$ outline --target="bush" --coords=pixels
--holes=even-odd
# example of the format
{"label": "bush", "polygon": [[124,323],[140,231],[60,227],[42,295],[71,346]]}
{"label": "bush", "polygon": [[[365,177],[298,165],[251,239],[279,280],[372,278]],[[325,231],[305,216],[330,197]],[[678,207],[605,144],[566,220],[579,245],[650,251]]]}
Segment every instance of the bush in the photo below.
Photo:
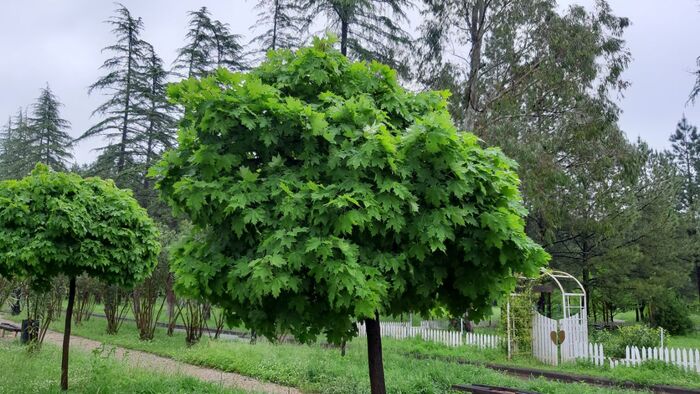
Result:
{"label": "bush", "polygon": [[651,318],[651,322],[654,327],[662,327],[671,334],[678,335],[682,335],[691,331],[694,327],[692,320],[690,318],[690,310],[688,306],[676,296],[668,296],[657,302],[654,306]]}
{"label": "bush", "polygon": [[639,348],[644,347],[656,347],[660,345],[660,330],[656,328],[652,328],[642,325],[633,325],[631,326],[624,326],[616,331],[605,330],[597,331],[593,334],[593,341],[603,343],[606,356],[617,358],[625,358],[625,346],[634,346]]}

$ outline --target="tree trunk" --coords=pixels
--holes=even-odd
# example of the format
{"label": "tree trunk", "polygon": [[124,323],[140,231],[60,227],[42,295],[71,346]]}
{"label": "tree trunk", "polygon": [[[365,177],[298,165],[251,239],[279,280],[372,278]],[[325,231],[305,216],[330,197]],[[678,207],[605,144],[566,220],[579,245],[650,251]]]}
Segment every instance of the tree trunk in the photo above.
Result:
{"label": "tree trunk", "polygon": [[71,325],[76,288],[76,278],[71,276],[69,284],[69,292],[68,303],[66,311],[63,344],[61,375],[61,388],[64,392],[68,390],[68,373],[69,351],[69,347],[71,331]]}
{"label": "tree trunk", "polygon": [[483,0],[477,0],[475,4],[471,7],[470,20],[467,21],[469,30],[469,36],[471,41],[469,69],[466,92],[464,100],[464,111],[466,112],[467,126],[470,130],[475,127],[474,120],[470,115],[476,111],[478,99],[477,95],[478,79],[478,74],[481,67],[482,46],[484,33],[485,17],[488,7],[488,3]]}
{"label": "tree trunk", "polygon": [[117,166],[117,175],[120,176],[124,170],[126,150],[126,143],[128,135],[128,129],[130,100],[132,83],[131,79],[132,75],[132,61],[133,57],[132,38],[134,33],[131,27],[129,27],[128,40],[128,57],[129,55],[127,66],[126,84],[125,99],[125,106],[123,116],[122,134],[120,144],[120,151]]}
{"label": "tree trunk", "polygon": [[695,265],[696,280],[698,292],[699,301],[700,299],[700,264],[699,266],[697,261],[696,260]]}
{"label": "tree trunk", "polygon": [[[582,278],[582,286],[585,293],[586,298],[590,300],[591,299],[590,282],[590,272],[587,265],[588,263],[586,254],[584,256],[583,261]],[[590,302],[586,302],[586,308],[587,316],[590,312]]]}
{"label": "tree trunk", "polygon": [[271,43],[271,47],[272,51],[277,49],[277,28],[279,16],[280,8],[279,0],[275,0],[275,9],[273,19],[273,33]]}
{"label": "tree trunk", "polygon": [[375,312],[375,319],[365,319],[365,324],[367,336],[368,359],[371,394],[386,394],[384,374],[383,367],[381,338],[380,325],[378,312]]}
{"label": "tree trunk", "polygon": [[172,336],[173,335],[176,322],[176,296],[173,288],[174,284],[174,275],[171,273],[169,273],[166,282],[166,297],[168,308],[168,319],[167,336]]}
{"label": "tree trunk", "polygon": [[348,24],[346,20],[342,20],[341,23],[341,53],[345,56],[347,56],[347,51],[348,29]]}

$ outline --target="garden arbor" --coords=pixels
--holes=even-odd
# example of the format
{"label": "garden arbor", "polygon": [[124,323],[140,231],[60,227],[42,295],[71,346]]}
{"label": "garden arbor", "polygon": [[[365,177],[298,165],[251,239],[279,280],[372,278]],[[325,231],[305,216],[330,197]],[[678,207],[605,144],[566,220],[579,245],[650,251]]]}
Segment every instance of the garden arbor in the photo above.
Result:
{"label": "garden arbor", "polygon": [[272,339],[281,331],[289,332],[304,343],[323,335],[336,344],[357,336],[356,321],[366,322],[371,392],[385,393],[378,315],[426,312],[440,304],[456,315],[468,308],[476,318],[490,308],[490,302],[511,291],[516,271],[533,275],[549,256],[525,235],[522,204],[513,163],[497,149],[482,149],[474,135],[458,132],[451,121],[444,92],[411,93],[399,86],[394,70],[377,63],[352,62],[333,48],[332,41],[315,39],[313,47],[271,52],[265,62],[247,74],[221,70],[202,80],[189,79],[171,87],[170,97],[185,108],[177,149],[167,152],[153,171],[163,198],[193,223],[193,231],[172,251],[178,291],[205,299],[224,308],[229,324],[240,323]]}
{"label": "garden arbor", "polygon": [[[513,352],[513,348],[529,342],[520,337],[526,336],[530,337],[532,354],[543,362],[556,365],[561,361],[572,361],[588,352],[588,329],[586,292],[579,280],[569,273],[542,268],[539,278],[534,280],[525,278],[522,292],[510,295],[506,308],[508,348],[509,358]],[[539,299],[536,304],[533,296],[539,292]],[[552,301],[552,295],[556,295],[555,302]]]}
{"label": "garden arbor", "polygon": [[65,274],[69,279],[69,295],[66,313],[63,348],[61,386],[64,391],[68,389],[68,361],[72,314],[75,296],[76,277],[84,273],[109,283],[127,287],[146,278],[155,267],[160,249],[157,228],[151,220],[128,191],[118,189],[113,182],[95,178],[83,178],[76,174],[54,172],[39,163],[30,175],[20,180],[0,181],[0,276],[30,280],[31,286],[38,290],[47,289],[54,277]]}

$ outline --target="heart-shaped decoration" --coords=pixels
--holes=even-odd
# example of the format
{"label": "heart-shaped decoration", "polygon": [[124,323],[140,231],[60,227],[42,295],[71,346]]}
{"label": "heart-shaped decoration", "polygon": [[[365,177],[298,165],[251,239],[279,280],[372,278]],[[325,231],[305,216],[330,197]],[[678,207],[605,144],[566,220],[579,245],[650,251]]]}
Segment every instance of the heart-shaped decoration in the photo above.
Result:
{"label": "heart-shaped decoration", "polygon": [[557,331],[551,331],[550,333],[550,337],[553,343],[557,345],[559,345],[563,343],[565,339],[565,332],[562,330]]}

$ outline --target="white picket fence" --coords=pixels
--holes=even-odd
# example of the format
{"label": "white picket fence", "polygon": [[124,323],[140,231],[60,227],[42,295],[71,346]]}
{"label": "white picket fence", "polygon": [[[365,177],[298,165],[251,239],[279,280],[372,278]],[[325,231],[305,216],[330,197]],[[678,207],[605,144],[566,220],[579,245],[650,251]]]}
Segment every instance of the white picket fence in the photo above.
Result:
{"label": "white picket fence", "polygon": [[598,343],[588,343],[587,353],[583,355],[578,357],[579,358],[588,360],[595,365],[600,367],[604,366],[605,362],[605,357],[603,347],[603,345]]}
{"label": "white picket fence", "polygon": [[668,364],[674,365],[686,371],[693,371],[700,374],[700,350],[696,349],[666,348],[668,347],[661,348],[657,347],[653,348],[641,348],[626,346],[626,359],[610,359],[609,364],[611,368],[622,365],[627,366],[637,366],[647,361],[656,360]]}
{"label": "white picket fence", "polygon": [[[463,334],[458,331],[453,331],[434,329],[423,327],[413,327],[406,323],[386,322],[380,322],[381,336],[396,339],[404,339],[418,337],[422,338],[423,340],[441,343],[447,346],[454,347],[465,345],[472,345],[481,348],[497,348],[500,344],[502,340],[501,336],[484,334],[466,333]],[[366,337],[366,330],[364,324],[359,323],[358,326],[359,336]]]}

